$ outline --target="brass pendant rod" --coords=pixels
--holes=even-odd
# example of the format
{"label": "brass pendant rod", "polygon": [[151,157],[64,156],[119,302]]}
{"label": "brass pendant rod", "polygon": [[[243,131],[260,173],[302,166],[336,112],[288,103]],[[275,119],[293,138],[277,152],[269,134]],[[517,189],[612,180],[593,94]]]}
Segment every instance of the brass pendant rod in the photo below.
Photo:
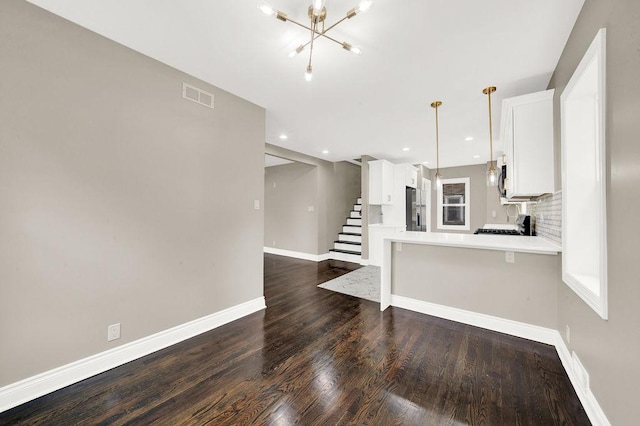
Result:
{"label": "brass pendant rod", "polygon": [[436,122],[436,138],[437,158],[437,172],[439,172],[439,132],[438,113],[438,107],[437,103],[435,108]]}
{"label": "brass pendant rod", "polygon": [[436,125],[436,148],[437,154],[436,163],[437,167],[436,174],[437,176],[439,173],[439,130],[438,111],[438,107],[442,105],[442,101],[435,101],[431,103],[431,107],[435,109]]}
{"label": "brass pendant rod", "polygon": [[488,95],[488,100],[489,122],[490,144],[490,170],[494,170],[493,161],[493,148],[492,141],[493,143],[492,120],[492,112],[491,93],[496,91],[496,87],[490,86],[483,90],[483,93]]}

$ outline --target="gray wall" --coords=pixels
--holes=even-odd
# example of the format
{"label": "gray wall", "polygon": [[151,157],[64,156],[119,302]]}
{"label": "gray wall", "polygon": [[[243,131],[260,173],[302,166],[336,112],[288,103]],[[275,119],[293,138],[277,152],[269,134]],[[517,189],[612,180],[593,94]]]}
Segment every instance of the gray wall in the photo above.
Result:
{"label": "gray wall", "polygon": [[362,214],[362,235],[361,239],[362,243],[362,259],[369,259],[368,228],[368,224],[380,223],[381,211],[381,206],[369,205],[369,161],[375,161],[375,158],[364,154],[361,158],[361,174]]}
{"label": "gray wall", "polygon": [[[263,199],[264,117],[263,109],[104,38],[21,0],[0,1],[0,227],[0,382],[2,386],[247,301],[263,296],[263,213],[253,209],[253,199]],[[180,98],[183,80],[216,94],[215,111]],[[107,325],[121,322],[121,339],[106,343]]]}
{"label": "gray wall", "polygon": [[[473,233],[476,229],[481,227],[488,223],[498,224],[507,222],[506,207],[500,205],[498,193],[496,188],[486,186],[486,164],[474,165],[444,168],[439,169],[443,179],[460,178],[470,177],[470,194],[471,204],[470,231],[464,231],[440,230],[437,227],[437,191],[434,190],[432,184],[431,193],[432,208],[431,217],[431,232],[463,233]],[[435,169],[431,169],[431,183],[435,182]],[[496,211],[496,218],[492,218],[492,211]],[[513,223],[513,218],[508,223]],[[511,212],[515,212],[513,206]]]}
{"label": "gray wall", "polygon": [[[638,382],[640,375],[640,341],[638,327],[640,323],[640,267],[637,244],[640,239],[640,231],[633,221],[640,206],[640,145],[637,138],[640,133],[640,24],[640,3],[636,0],[587,0],[562,55],[549,86],[556,89],[555,102],[555,132],[557,171],[560,163],[560,96],[599,28],[607,27],[607,90],[606,109],[607,153],[609,173],[607,184],[608,272],[609,321],[603,320],[564,284],[559,286],[559,313],[558,328],[564,336],[565,324],[571,327],[571,342],[566,342],[570,349],[575,351],[589,373],[592,390],[613,425],[637,424],[640,414],[640,406],[637,402]],[[556,187],[560,187],[559,172]]]}
{"label": "gray wall", "polygon": [[555,328],[557,319],[557,289],[559,277],[560,256],[520,253],[515,253],[515,263],[505,263],[505,251],[484,250],[413,244],[402,244],[402,251],[398,252],[395,243],[392,252],[392,294],[456,308],[549,328]]}
{"label": "gray wall", "polygon": [[[301,163],[293,168],[299,171],[308,170],[310,175],[298,176],[291,174],[285,177],[277,170],[265,172],[268,180],[274,178],[299,180],[298,182],[290,181],[286,194],[278,191],[272,192],[272,184],[265,183],[265,246],[272,247],[272,241],[276,239],[276,248],[312,254],[325,254],[331,249],[349,214],[360,194],[361,185],[360,178],[360,166],[345,162],[334,163],[269,144],[265,144],[265,153]],[[315,241],[306,228],[292,228],[291,224],[304,224],[314,214],[307,211],[307,205],[314,205],[316,225]],[[284,206],[298,204],[304,201],[307,202],[303,210],[295,208],[295,213],[279,216],[270,211],[272,205],[280,212],[284,212]],[[316,188],[310,195],[310,187]],[[283,244],[277,243],[282,240]],[[313,199],[308,198],[312,195]]]}
{"label": "gray wall", "polygon": [[321,234],[326,236],[326,240],[320,244],[321,253],[325,253],[330,249],[334,247],[334,242],[338,237],[338,233],[342,231],[342,226],[346,224],[346,220],[355,203],[361,194],[361,167],[347,162],[335,162],[331,167],[325,168],[320,168],[320,183],[326,183],[326,201],[323,206],[326,206],[325,233],[322,233],[322,227],[320,228]]}
{"label": "gray wall", "polygon": [[[317,254],[318,246],[318,209],[316,204],[318,200],[318,167],[298,162],[265,168],[265,188],[264,223],[265,229],[264,246],[307,253]],[[313,206],[313,211],[309,211],[309,206]]]}

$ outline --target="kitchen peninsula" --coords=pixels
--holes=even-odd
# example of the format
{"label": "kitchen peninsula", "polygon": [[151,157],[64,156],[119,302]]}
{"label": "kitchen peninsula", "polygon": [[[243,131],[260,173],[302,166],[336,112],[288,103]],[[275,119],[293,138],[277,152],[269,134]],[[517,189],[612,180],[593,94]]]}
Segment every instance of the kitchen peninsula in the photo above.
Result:
{"label": "kitchen peninsula", "polygon": [[[422,232],[397,232],[384,238],[381,273],[381,310],[385,310],[390,305],[526,337],[549,343],[550,337],[546,331],[555,329],[557,316],[557,288],[561,280],[561,247],[541,237],[481,235]],[[515,327],[510,332],[509,325]]]}

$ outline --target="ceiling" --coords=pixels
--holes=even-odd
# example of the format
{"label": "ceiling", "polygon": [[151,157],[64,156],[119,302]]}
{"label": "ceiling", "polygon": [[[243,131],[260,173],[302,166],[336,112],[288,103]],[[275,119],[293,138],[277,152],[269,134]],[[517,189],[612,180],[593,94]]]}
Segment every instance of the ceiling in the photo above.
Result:
{"label": "ceiling", "polygon": [[[328,33],[335,38],[363,48],[364,54],[357,57],[328,40],[320,39],[315,43],[313,60],[314,78],[310,83],[304,79],[308,51],[292,59],[287,56],[289,52],[308,39],[308,31],[265,15],[257,9],[257,0],[29,0],[35,4],[131,48],[266,108],[266,142],[309,155],[335,161],[353,159],[365,154],[395,162],[428,163],[431,168],[436,162],[434,110],[428,105],[435,100],[444,101],[439,113],[441,167],[483,163],[489,159],[489,135],[487,97],[481,93],[484,86],[495,85],[498,89],[493,97],[494,151],[502,151],[499,139],[500,104],[503,98],[545,89],[585,0],[377,0],[369,11],[344,22]],[[310,0],[269,0],[272,6],[301,22],[306,22],[306,10]],[[327,25],[335,22],[357,4],[359,0],[327,0]]]}

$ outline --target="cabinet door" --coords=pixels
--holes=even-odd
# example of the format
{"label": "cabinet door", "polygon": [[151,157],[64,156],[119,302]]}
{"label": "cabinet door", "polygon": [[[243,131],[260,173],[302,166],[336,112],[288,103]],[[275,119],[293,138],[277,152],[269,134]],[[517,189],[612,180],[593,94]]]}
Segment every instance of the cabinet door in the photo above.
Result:
{"label": "cabinet door", "polygon": [[501,137],[503,143],[507,169],[507,179],[505,183],[507,198],[524,200],[544,194],[554,192],[553,113],[553,90],[540,92],[503,100],[502,128]]}
{"label": "cabinet door", "polygon": [[551,103],[547,101],[540,101],[529,104],[516,106],[513,111],[513,165],[515,173],[512,187],[515,194],[521,196],[535,196],[545,193],[552,193],[554,189],[553,131]]}
{"label": "cabinet door", "polygon": [[414,167],[408,164],[405,168],[405,186],[413,188],[417,188],[417,168]]}
{"label": "cabinet door", "polygon": [[376,205],[387,205],[393,203],[393,190],[394,171],[393,164],[384,160],[369,161],[369,204]]}

